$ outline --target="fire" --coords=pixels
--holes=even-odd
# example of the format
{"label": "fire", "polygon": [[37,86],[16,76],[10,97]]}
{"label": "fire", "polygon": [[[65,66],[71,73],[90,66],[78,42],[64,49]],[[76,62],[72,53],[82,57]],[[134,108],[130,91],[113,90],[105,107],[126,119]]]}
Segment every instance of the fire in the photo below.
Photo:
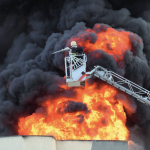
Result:
{"label": "fire", "polygon": [[[45,102],[43,102],[42,106],[36,112],[29,116],[19,118],[18,125],[19,129],[18,130],[18,135],[49,135],[53,136],[58,140],[127,140],[129,136],[129,132],[125,125],[126,123],[126,115],[123,108],[123,104],[117,99],[114,97],[117,93],[116,89],[111,86],[104,84],[99,87],[99,83],[95,83],[91,85],[86,84],[86,88],[66,88],[66,86],[60,86],[67,92],[72,92],[72,89],[76,94],[71,97],[65,96],[59,96],[59,92],[57,98],[50,98]],[[116,30],[106,25],[96,24],[93,29],[89,29],[82,31],[78,33],[68,41],[67,46],[70,45],[71,40],[75,40],[79,46],[83,47],[85,53],[89,53],[95,50],[100,49],[113,56],[115,60],[119,62],[123,60],[123,55],[127,49],[132,51],[132,47],[129,35],[133,35],[133,33],[128,32],[121,30]],[[98,59],[103,56],[98,56],[94,53],[95,57]]]}
{"label": "fire", "polygon": [[[93,29],[89,29],[85,30],[85,32],[78,34],[75,37],[71,38],[68,42],[68,46],[72,40],[75,40],[79,46],[83,47],[84,52],[88,53],[98,49],[100,49],[113,56],[116,61],[119,60],[123,60],[123,56],[125,52],[127,49],[131,51],[132,49],[131,42],[129,36],[130,35],[134,35],[133,33],[122,30],[116,30],[112,28],[102,24],[96,24]],[[138,39],[139,41],[137,42],[142,42]]]}
{"label": "fire", "polygon": [[[116,95],[116,89],[108,85],[103,85],[102,87],[98,88],[96,83],[92,85],[87,84],[85,88],[74,88],[76,95],[71,98],[63,97],[58,97],[54,99],[49,99],[42,104],[42,108],[38,111],[29,116],[20,118],[18,124],[19,128],[18,131],[19,135],[49,135],[53,136],[58,140],[127,140],[129,134],[127,129],[125,125],[126,121],[126,115],[124,111],[122,103],[118,100],[113,97]],[[61,86],[61,88],[67,91],[71,89],[64,86]]]}

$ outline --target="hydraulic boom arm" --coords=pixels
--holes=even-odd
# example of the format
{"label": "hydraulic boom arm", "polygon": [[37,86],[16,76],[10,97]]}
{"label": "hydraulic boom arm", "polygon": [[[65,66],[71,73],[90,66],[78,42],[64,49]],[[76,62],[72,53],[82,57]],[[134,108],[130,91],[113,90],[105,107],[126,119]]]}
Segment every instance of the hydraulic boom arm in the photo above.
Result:
{"label": "hydraulic boom arm", "polygon": [[106,82],[112,85],[128,94],[133,96],[133,97],[137,98],[137,100],[149,106],[150,106],[150,91],[149,91],[142,87],[121,76],[117,74],[112,71],[108,71],[108,70],[100,66],[96,66],[92,71],[85,73],[91,77],[93,75],[100,79],[101,79]]}

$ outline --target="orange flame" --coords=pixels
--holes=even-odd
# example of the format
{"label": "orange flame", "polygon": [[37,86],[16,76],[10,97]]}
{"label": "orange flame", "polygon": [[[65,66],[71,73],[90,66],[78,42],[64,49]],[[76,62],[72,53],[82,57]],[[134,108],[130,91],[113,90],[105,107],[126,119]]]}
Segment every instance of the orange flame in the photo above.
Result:
{"label": "orange flame", "polygon": [[[111,86],[104,84],[99,88],[97,88],[98,84],[94,83],[92,86],[87,84],[85,88],[74,88],[75,93],[76,91],[76,96],[72,96],[72,98],[63,97],[59,97],[51,99],[47,99],[47,101],[42,104],[42,108],[35,113],[29,116],[25,117],[19,118],[18,127],[19,125],[18,134],[21,135],[50,135],[54,136],[58,140],[121,140],[128,140],[129,132],[125,125],[126,121],[126,115],[124,111],[122,103],[118,100],[113,97],[116,95],[116,90]],[[96,24],[93,29],[88,29],[84,31],[80,32],[69,40],[67,45],[70,45],[70,42],[73,40],[77,41],[78,46],[83,47],[83,51],[88,53],[93,51],[97,49],[100,49],[113,56],[116,61],[123,61],[123,56],[126,50],[132,50],[132,47],[130,43],[129,34],[134,34],[122,30],[118,31],[114,29],[104,25]],[[65,86],[61,87],[67,91],[71,90],[68,88],[67,90]],[[77,109],[75,105],[81,105]],[[99,56],[95,58],[101,58]]]}
{"label": "orange flame", "polygon": [[[127,49],[131,51],[132,49],[131,43],[130,42],[129,35],[133,35],[133,33],[122,30],[119,31],[105,25],[101,24],[96,24],[93,29],[87,29],[84,33],[80,33],[73,37],[68,41],[68,45],[69,45],[71,41],[75,40],[79,46],[83,47],[84,52],[86,52],[88,53],[98,49],[100,49],[113,56],[116,61],[121,59],[122,60],[123,60],[123,56],[125,52]],[[97,39],[94,40],[95,36],[94,38],[92,38],[95,34],[97,38]],[[140,42],[142,41],[137,41]]]}
{"label": "orange flame", "polygon": [[[121,102],[114,98],[116,94],[116,90],[112,87],[107,85],[102,85],[101,89],[97,89],[96,84],[91,85],[93,86],[88,85],[84,88],[77,88],[73,89],[78,93],[73,98],[59,97],[55,99],[49,99],[42,105],[46,111],[44,112],[35,113],[30,116],[24,118],[20,118],[18,123],[19,129],[18,131],[19,135],[50,135],[54,136],[58,140],[67,140],[71,139],[76,140],[128,140],[128,131],[125,125],[126,121],[126,116]],[[67,107],[70,102],[82,104],[85,106],[83,110],[65,111]],[[64,88],[66,86],[61,86]],[[70,89],[65,89],[68,90]]]}

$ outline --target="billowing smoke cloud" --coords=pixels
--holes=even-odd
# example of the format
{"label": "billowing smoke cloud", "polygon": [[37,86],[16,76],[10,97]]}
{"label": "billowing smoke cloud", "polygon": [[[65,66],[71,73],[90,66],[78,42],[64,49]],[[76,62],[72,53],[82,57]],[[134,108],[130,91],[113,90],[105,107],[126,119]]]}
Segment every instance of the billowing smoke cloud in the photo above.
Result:
{"label": "billowing smoke cloud", "polygon": [[[39,0],[35,1],[25,0],[0,0],[0,72],[0,135],[13,135],[17,134],[17,124],[19,116],[24,116],[31,115],[37,108],[41,107],[41,103],[48,97],[54,98],[58,92],[62,95],[72,96],[75,91],[62,91],[60,87],[56,85],[65,83],[64,76],[64,59],[63,52],[52,56],[52,52],[62,49],[67,45],[67,41],[72,37],[82,33],[88,28],[93,28],[96,23],[100,23],[117,29],[118,30],[127,30],[136,34],[129,36],[132,47],[132,51],[127,50],[124,56],[124,61],[125,67],[121,68],[119,64],[115,61],[113,57],[101,50],[96,50],[88,54],[88,66],[100,65],[112,70],[120,74],[142,86],[150,90],[150,38],[149,34],[150,30],[149,6],[149,2],[140,0],[138,1],[132,1],[132,5],[129,1],[113,0],[55,0],[50,1],[46,0]],[[149,142],[150,138],[150,114],[150,108],[138,102],[132,98],[128,97],[131,108],[124,102],[125,109],[127,112],[127,125],[131,132],[130,139],[141,144],[144,150],[149,150],[150,146]],[[80,108],[86,111],[89,109],[83,104],[81,108],[79,103],[68,103],[69,108],[65,111],[76,111]],[[101,59],[93,59],[93,52],[103,56]],[[96,36],[91,33],[91,42],[96,41]],[[143,42],[139,43],[140,36]],[[118,96],[120,97],[124,97],[123,93]],[[83,116],[78,116],[83,120]],[[135,110],[136,111],[131,113],[131,110]]]}

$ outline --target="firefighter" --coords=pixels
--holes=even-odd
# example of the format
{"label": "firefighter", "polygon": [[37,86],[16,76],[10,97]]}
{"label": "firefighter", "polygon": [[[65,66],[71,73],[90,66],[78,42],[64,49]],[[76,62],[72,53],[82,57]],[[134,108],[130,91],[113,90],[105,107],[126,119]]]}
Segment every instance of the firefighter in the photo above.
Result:
{"label": "firefighter", "polygon": [[72,54],[77,55],[83,54],[83,48],[82,47],[78,47],[76,41],[72,41],[71,44]]}

